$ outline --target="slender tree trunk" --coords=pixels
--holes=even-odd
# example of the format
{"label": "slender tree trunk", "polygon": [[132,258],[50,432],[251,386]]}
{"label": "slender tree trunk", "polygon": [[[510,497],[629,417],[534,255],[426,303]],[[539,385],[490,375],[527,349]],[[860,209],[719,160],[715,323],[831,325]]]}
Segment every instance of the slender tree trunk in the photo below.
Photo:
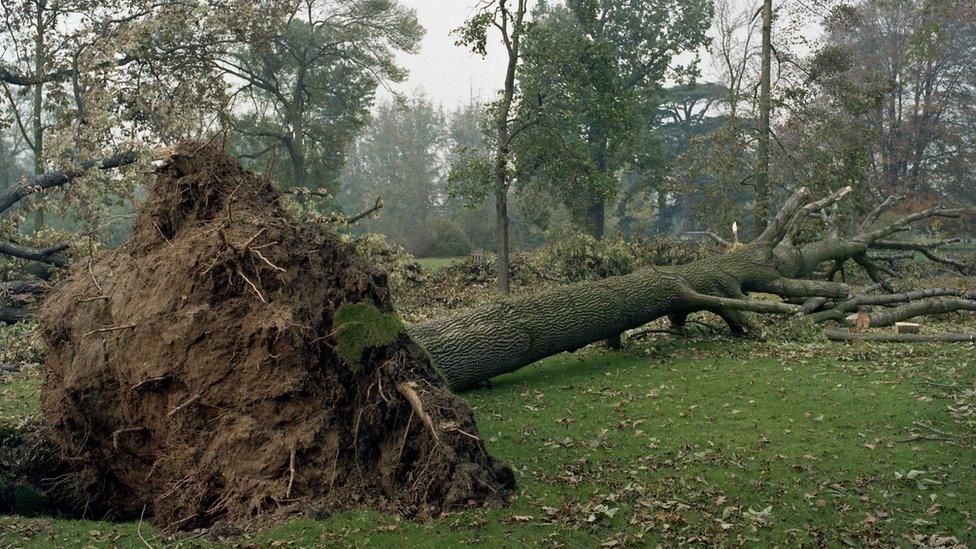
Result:
{"label": "slender tree trunk", "polygon": [[508,25],[510,15],[504,0],[500,3],[503,18],[506,22],[502,27],[505,34],[504,38],[508,55],[508,60],[503,91],[495,121],[496,139],[492,172],[492,183],[496,198],[497,279],[498,291],[503,294],[510,294],[510,282],[509,278],[510,264],[509,225],[507,196],[510,183],[508,170],[511,138],[510,118],[515,95],[516,75],[520,53],[520,47],[522,28],[526,7],[524,0],[520,0],[509,32]]}
{"label": "slender tree trunk", "polygon": [[666,222],[668,221],[665,217],[668,201],[667,192],[661,189],[658,189],[656,198],[657,204],[657,219],[658,233],[663,234],[670,232]]}
{"label": "slender tree trunk", "polygon": [[590,203],[586,211],[586,221],[587,231],[591,236],[597,240],[602,240],[605,230],[605,218],[606,200],[604,196],[600,194],[594,194],[590,199]]}
{"label": "slender tree trunk", "polygon": [[510,294],[510,255],[509,232],[509,221],[507,209],[507,198],[505,189],[500,189],[496,197],[496,213],[497,241],[497,282],[498,290],[503,294]]}
{"label": "slender tree trunk", "polygon": [[[40,82],[34,86],[33,94],[32,117],[33,148],[34,156],[34,176],[40,175],[45,172],[44,159],[43,91],[44,84]],[[45,36],[44,12],[46,5],[46,0],[38,0],[35,6],[36,10],[35,31],[34,71],[36,75],[43,74],[45,66],[45,53],[46,47]],[[45,227],[45,214],[43,206],[38,206],[35,211],[34,230],[39,231]]]}
{"label": "slender tree trunk", "polygon": [[514,64],[510,63],[509,74],[513,75],[510,81],[507,77],[503,101],[497,120],[497,142],[492,174],[496,203],[496,221],[497,285],[499,292],[506,295],[510,293],[510,285],[509,274],[510,268],[509,225],[507,195],[508,187],[509,124],[508,118],[514,93]]}
{"label": "slender tree trunk", "polygon": [[756,182],[756,199],[754,213],[754,226],[757,234],[763,231],[767,224],[770,203],[769,194],[770,139],[771,95],[771,63],[772,49],[771,44],[772,0],[764,0],[762,10],[761,80],[760,85],[758,143],[758,164]]}
{"label": "slender tree trunk", "polygon": [[[588,198],[585,215],[585,224],[587,232],[597,240],[602,240],[605,232],[606,204],[606,198],[602,193],[592,192]],[[598,124],[590,138],[590,144],[595,150],[595,160],[597,171],[600,176],[606,176],[608,171],[608,142]]]}

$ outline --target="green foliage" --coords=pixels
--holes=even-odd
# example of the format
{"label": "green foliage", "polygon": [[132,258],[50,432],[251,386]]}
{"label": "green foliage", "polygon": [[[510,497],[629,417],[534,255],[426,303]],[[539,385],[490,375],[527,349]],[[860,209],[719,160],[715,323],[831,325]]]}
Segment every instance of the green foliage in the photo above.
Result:
{"label": "green foliage", "polygon": [[17,365],[23,367],[36,367],[43,363],[46,351],[37,329],[36,322],[22,322],[11,325],[0,324],[0,364]]}
{"label": "green foliage", "polygon": [[369,120],[377,87],[382,83],[403,81],[407,74],[396,62],[396,54],[416,52],[424,32],[413,11],[395,0],[313,0],[302,5],[294,4],[283,25],[269,36],[233,50],[227,63],[232,74],[244,82],[234,94],[231,109],[237,155],[258,171],[266,173],[287,188],[309,187],[337,195],[339,173],[346,159],[346,150]]}
{"label": "green foliage", "polygon": [[334,312],[332,328],[337,342],[335,349],[338,356],[353,370],[359,370],[362,366],[361,360],[364,350],[382,346],[389,343],[404,330],[404,325],[395,313],[383,313],[370,303],[358,302],[356,303],[344,303]]}
{"label": "green foliage", "polygon": [[[519,115],[525,126],[515,142],[520,189],[559,199],[592,233],[603,220],[593,218],[591,207],[615,196],[620,189],[619,172],[623,169],[651,174],[660,170],[662,156],[655,127],[659,118],[660,90],[675,55],[694,50],[705,42],[712,4],[704,0],[588,0],[568,2],[565,6],[543,2],[536,8],[534,25],[526,40],[525,68],[520,74],[521,99]],[[654,180],[654,176],[630,180]]]}
{"label": "green foliage", "polygon": [[593,280],[630,273],[640,268],[653,266],[680,265],[700,258],[706,253],[701,244],[669,238],[648,240],[636,239],[628,242],[619,237],[611,239],[597,240],[588,234],[576,232],[549,233],[549,241],[531,256],[531,263],[537,271],[568,281]]}
{"label": "green foliage", "polygon": [[565,280],[572,281],[598,279],[633,272],[638,264],[630,246],[621,239],[603,240],[599,241],[584,233],[571,233],[560,235],[551,234],[549,242],[540,249],[533,259],[535,265]]}
{"label": "green foliage", "polygon": [[487,55],[487,47],[488,31],[493,21],[493,14],[487,10],[476,14],[466,21],[464,25],[454,30],[453,33],[457,38],[456,45],[469,48],[474,53],[483,57]]}
{"label": "green foliage", "polygon": [[357,230],[380,232],[415,255],[425,255],[432,237],[433,220],[438,211],[440,199],[444,193],[444,165],[443,154],[446,147],[445,114],[425,96],[419,94],[403,102],[386,102],[379,105],[372,122],[358,139],[350,152],[349,162],[343,174],[343,186],[340,201],[346,211],[361,211],[374,203],[376,197],[382,197],[385,208],[375,216],[358,224]]}

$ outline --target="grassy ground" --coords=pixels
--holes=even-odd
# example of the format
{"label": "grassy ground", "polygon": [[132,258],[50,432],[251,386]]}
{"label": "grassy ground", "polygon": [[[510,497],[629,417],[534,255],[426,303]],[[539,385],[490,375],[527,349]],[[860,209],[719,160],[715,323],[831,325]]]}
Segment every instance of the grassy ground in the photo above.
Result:
{"label": "grassy ground", "polygon": [[[553,545],[583,546],[710,542],[725,545],[756,544],[936,544],[943,542],[976,543],[976,460],[973,413],[976,408],[976,354],[971,346],[852,346],[818,343],[779,345],[773,342],[658,340],[638,343],[616,354],[595,348],[554,357],[495,381],[492,387],[466,393],[491,451],[517,469],[519,496],[509,507],[465,511],[425,524],[369,512],[346,512],[316,520],[305,519],[227,540],[232,544],[270,546],[449,546],[464,543],[490,546]],[[0,546],[191,546],[221,543],[220,538],[162,537],[145,524],[121,524],[0,516]],[[0,381],[0,421],[9,424],[33,412],[36,405],[37,374],[15,374]]]}
{"label": "grassy ground", "polygon": [[434,270],[442,267],[449,266],[460,261],[463,261],[464,257],[430,257],[426,258],[417,258],[416,262],[420,264],[422,268],[429,270]]}

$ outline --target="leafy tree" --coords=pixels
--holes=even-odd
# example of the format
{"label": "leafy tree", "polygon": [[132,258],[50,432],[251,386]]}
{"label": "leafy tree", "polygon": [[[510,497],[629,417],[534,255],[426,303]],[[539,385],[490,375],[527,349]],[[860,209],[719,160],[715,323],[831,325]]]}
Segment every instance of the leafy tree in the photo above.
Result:
{"label": "leafy tree", "polygon": [[526,45],[526,69],[522,73],[522,118],[533,121],[518,143],[519,168],[525,186],[533,186],[561,199],[594,237],[601,238],[604,232],[607,200],[619,191],[618,174],[621,169],[638,165],[639,149],[647,150],[656,125],[661,86],[676,54],[693,50],[705,42],[712,4],[704,0],[570,0],[564,5],[540,3],[534,16],[535,26]]}
{"label": "leafy tree", "polygon": [[448,193],[443,206],[445,215],[457,221],[465,232],[472,246],[479,249],[492,249],[495,244],[495,213],[489,198],[491,187],[491,156],[492,142],[485,102],[476,97],[472,97],[449,113],[447,119],[447,162],[449,169],[447,184]]}
{"label": "leafy tree", "polygon": [[[223,84],[214,71],[212,60],[230,43],[261,33],[280,3],[273,0],[212,0],[192,3],[178,0],[6,0],[0,4],[0,16],[5,22],[0,38],[0,86],[10,119],[31,152],[34,175],[81,161],[104,156],[127,139],[168,141],[203,131],[201,120],[219,106]],[[44,227],[43,209],[38,208],[34,228]]]}
{"label": "leafy tree", "polygon": [[218,62],[219,66],[242,83],[232,91],[231,112],[236,113],[231,124],[239,138],[238,156],[267,172],[289,188],[312,187],[334,192],[346,149],[367,121],[377,86],[402,81],[407,75],[395,62],[397,52],[416,52],[424,31],[418,22],[414,10],[406,8],[398,0],[305,0],[295,4],[285,17],[285,24],[270,35],[236,49]]}
{"label": "leafy tree", "polygon": [[[678,216],[688,217],[686,208],[695,203],[685,193],[695,194],[699,189],[682,181],[683,177],[689,175],[681,170],[682,162],[689,156],[696,140],[716,131],[731,116],[718,114],[718,107],[727,96],[727,90],[723,85],[711,83],[677,85],[664,90],[660,116],[662,123],[659,130],[666,148],[664,172],[653,187],[656,191],[657,215],[652,232],[660,234],[668,232],[674,225]],[[684,219],[686,226],[690,220]]]}
{"label": "leafy tree", "polygon": [[958,177],[971,177],[973,156],[973,104],[976,99],[976,74],[972,69],[972,61],[976,56],[976,7],[972,2],[959,0],[867,0],[853,6],[836,9],[828,21],[828,43],[815,60],[813,69],[828,85],[834,103],[863,101],[859,96],[880,99],[858,115],[875,134],[870,152],[873,176],[878,183],[881,194],[914,192],[941,194]]}

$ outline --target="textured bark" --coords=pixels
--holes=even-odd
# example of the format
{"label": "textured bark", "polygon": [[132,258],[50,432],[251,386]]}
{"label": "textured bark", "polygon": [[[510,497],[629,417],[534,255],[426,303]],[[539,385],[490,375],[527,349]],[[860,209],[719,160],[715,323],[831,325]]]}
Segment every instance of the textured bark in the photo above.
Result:
{"label": "textured bark", "polygon": [[870,315],[870,327],[883,327],[921,316],[936,314],[943,314],[955,311],[976,311],[976,300],[960,298],[952,299],[941,299],[935,298],[909,303],[896,308]]}

